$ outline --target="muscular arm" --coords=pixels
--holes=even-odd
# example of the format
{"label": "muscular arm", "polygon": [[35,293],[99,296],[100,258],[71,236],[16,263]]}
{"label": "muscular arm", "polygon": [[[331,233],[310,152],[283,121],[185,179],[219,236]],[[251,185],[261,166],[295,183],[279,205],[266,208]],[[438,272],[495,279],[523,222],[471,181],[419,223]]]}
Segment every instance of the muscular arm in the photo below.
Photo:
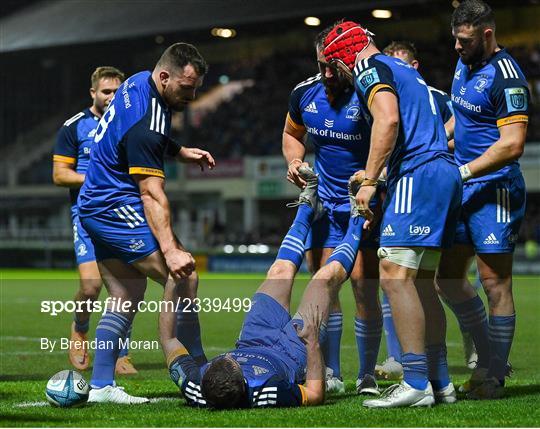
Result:
{"label": "muscular arm", "polygon": [[325,367],[321,349],[318,341],[317,341],[306,344],[307,356],[306,379],[304,386],[305,392],[307,396],[307,405],[318,405],[323,403],[325,398]]}
{"label": "muscular arm", "polygon": [[58,161],[53,161],[53,175],[52,173],[53,183],[57,186],[73,188],[80,188],[84,181],[86,175],[78,173],[75,170],[75,166],[76,165]]}
{"label": "muscular arm", "polygon": [[145,216],[152,232],[159,245],[170,273],[175,279],[182,278],[187,278],[195,269],[195,262],[191,254],[183,248],[176,238],[172,229],[169,203],[164,191],[164,179],[157,176],[134,175],[135,180],[138,182],[144,209]]}
{"label": "muscular arm", "polygon": [[527,128],[527,123],[519,122],[499,127],[500,138],[480,156],[467,164],[473,177],[480,177],[500,169],[514,161],[520,158],[524,150]]}
{"label": "muscular arm", "polygon": [[399,128],[399,108],[397,98],[393,93],[385,91],[379,91],[374,96],[371,104],[369,107],[373,120],[370,149],[365,174],[365,178],[375,179],[379,177],[395,145],[397,139]]}

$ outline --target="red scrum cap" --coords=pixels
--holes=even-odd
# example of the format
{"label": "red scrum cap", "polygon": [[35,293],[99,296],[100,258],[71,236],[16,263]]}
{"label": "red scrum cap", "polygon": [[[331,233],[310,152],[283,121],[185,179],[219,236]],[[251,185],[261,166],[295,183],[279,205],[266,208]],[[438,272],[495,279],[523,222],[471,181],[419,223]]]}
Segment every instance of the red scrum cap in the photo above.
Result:
{"label": "red scrum cap", "polygon": [[373,33],[354,22],[350,21],[346,21],[335,26],[324,40],[324,49],[323,53],[327,61],[340,60],[352,70],[355,64],[356,56],[366,48],[367,48],[372,41]]}

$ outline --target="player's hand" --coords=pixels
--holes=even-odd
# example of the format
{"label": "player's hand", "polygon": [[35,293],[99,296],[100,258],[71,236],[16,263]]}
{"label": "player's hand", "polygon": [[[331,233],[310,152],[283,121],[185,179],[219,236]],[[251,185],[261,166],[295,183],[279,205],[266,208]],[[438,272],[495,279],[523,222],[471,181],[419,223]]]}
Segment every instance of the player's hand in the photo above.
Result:
{"label": "player's hand", "polygon": [[356,195],[356,203],[362,216],[366,219],[366,221],[363,226],[363,229],[370,230],[373,224],[374,218],[374,214],[369,207],[370,203],[374,196],[376,191],[376,186],[361,186]]}
{"label": "player's hand", "polygon": [[358,187],[364,179],[365,177],[365,170],[359,170],[353,174],[349,179],[349,183],[353,190],[356,187],[354,186]]}
{"label": "player's hand", "polygon": [[189,252],[175,248],[174,248],[164,253],[166,264],[172,276],[177,280],[181,278],[186,278],[190,276],[195,269],[195,260]]}
{"label": "player's hand", "polygon": [[288,167],[287,178],[288,181],[294,184],[302,190],[306,185],[306,181],[302,179],[299,173],[299,168],[303,166],[309,167],[308,163],[301,160],[297,158],[297,159],[292,160]]}
{"label": "player's hand", "polygon": [[302,330],[295,324],[295,328],[299,337],[303,343],[308,344],[314,344],[318,343],[319,339],[320,325],[321,327],[323,315],[318,306],[309,305],[310,306],[302,313],[300,315],[304,323]]}
{"label": "player's hand", "polygon": [[206,165],[210,170],[214,168],[216,164],[214,159],[211,154],[207,151],[200,149],[196,148],[192,148],[182,147],[179,152],[179,157],[180,155],[182,161],[186,163],[195,163],[199,165],[203,172]]}

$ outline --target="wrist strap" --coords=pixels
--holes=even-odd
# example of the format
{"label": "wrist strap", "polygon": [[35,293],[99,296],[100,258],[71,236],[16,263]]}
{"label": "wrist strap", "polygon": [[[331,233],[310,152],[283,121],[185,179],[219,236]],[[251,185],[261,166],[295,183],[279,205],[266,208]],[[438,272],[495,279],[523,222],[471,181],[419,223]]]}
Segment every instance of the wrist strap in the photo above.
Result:
{"label": "wrist strap", "polygon": [[465,164],[461,166],[460,165],[459,169],[461,177],[463,182],[465,182],[471,178],[472,178],[472,173],[468,165],[469,164]]}
{"label": "wrist strap", "polygon": [[369,186],[377,186],[378,182],[378,180],[377,179],[365,178],[364,178],[360,185],[360,187]]}

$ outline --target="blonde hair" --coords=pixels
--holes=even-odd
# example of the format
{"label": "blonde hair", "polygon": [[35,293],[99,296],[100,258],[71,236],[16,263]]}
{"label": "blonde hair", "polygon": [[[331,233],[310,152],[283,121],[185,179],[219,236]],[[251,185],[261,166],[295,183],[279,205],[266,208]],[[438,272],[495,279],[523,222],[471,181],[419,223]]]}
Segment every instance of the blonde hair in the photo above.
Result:
{"label": "blonde hair", "polygon": [[98,84],[101,79],[106,78],[118,78],[122,83],[125,79],[125,76],[123,72],[116,68],[111,66],[100,66],[102,67],[97,67],[91,76],[91,86],[93,89],[97,89]]}

